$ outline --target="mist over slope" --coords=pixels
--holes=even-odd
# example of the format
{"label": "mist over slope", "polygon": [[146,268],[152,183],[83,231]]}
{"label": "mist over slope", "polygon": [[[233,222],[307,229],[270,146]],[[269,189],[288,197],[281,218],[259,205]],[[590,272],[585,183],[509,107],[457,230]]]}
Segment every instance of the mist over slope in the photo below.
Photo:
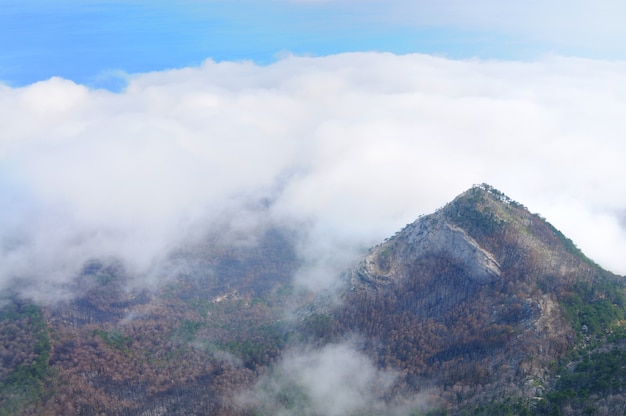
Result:
{"label": "mist over slope", "polygon": [[547,415],[566,411],[577,416],[592,409],[599,415],[613,415],[626,405],[624,370],[615,363],[625,356],[626,286],[624,278],[603,270],[552,225],[489,185],[474,186],[432,214],[422,216],[376,246],[334,278],[333,288],[312,292],[296,281],[305,265],[298,254],[299,234],[292,229],[268,225],[250,234],[223,227],[211,238],[170,256],[171,277],[147,288],[142,277],[135,286],[133,272],[121,262],[90,261],[68,285],[72,296],[43,308],[13,292],[4,291],[0,323],[3,362],[0,368],[0,403],[7,414],[146,415],[173,414],[258,415],[360,415],[366,412],[384,415],[530,414]]}

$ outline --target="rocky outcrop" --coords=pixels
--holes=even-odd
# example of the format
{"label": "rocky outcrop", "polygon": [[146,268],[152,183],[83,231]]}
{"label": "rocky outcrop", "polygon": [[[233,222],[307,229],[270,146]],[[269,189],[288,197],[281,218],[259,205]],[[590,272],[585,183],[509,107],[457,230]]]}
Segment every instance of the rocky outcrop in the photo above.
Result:
{"label": "rocky outcrop", "polygon": [[487,284],[496,280],[500,275],[500,266],[491,253],[484,249],[470,236],[465,231],[446,220],[440,213],[422,217],[407,226],[398,234],[391,239],[371,250],[358,267],[352,274],[352,285],[357,284],[361,281],[377,284],[386,284],[409,274],[410,269],[414,263],[424,256],[439,256],[446,257],[465,271],[468,279],[480,284]]}

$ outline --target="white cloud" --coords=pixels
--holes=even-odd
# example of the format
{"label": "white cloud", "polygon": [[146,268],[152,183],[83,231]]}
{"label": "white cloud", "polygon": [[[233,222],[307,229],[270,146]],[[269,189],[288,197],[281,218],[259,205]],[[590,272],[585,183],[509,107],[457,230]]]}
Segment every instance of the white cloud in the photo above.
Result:
{"label": "white cloud", "polygon": [[[614,247],[624,247],[626,236],[618,224],[626,204],[625,132],[626,63],[549,57],[537,62],[457,61],[428,56],[363,53],[314,58],[288,57],[269,66],[242,63],[206,61],[201,67],[134,75],[125,91],[118,94],[88,88],[55,78],[22,88],[0,87],[0,264],[0,281],[6,285],[15,275],[63,281],[91,255],[121,256],[129,260],[138,273],[146,270],[174,245],[198,235],[217,214],[234,209],[241,198],[272,197],[274,204],[269,215],[313,224],[302,251],[337,268],[347,263],[349,247],[372,245],[421,214],[431,212],[474,183],[489,182],[546,217],[570,236],[590,257],[620,273],[626,273],[626,263],[617,250],[607,250],[607,240]],[[567,221],[569,209],[564,200],[572,201],[580,214]]]}
{"label": "white cloud", "polygon": [[368,413],[394,415],[407,414],[427,408],[428,394],[418,395],[405,403],[386,404],[383,398],[390,389],[397,375],[393,370],[385,371],[377,369],[372,361],[349,341],[337,344],[330,344],[318,349],[309,349],[302,351],[288,351],[270,374],[261,377],[252,391],[242,392],[237,399],[244,408],[253,409],[268,414],[287,416],[296,414],[303,415],[354,415]]}

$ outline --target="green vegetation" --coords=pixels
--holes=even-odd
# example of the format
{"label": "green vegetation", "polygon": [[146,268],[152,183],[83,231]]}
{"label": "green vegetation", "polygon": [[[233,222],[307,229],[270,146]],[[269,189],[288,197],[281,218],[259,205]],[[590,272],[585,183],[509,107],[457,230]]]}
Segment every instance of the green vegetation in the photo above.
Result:
{"label": "green vegetation", "polygon": [[576,365],[573,371],[567,371],[562,373],[558,385],[558,391],[575,391],[578,396],[583,397],[588,397],[591,393],[595,394],[604,395],[619,391],[626,387],[626,369],[624,365],[626,362],[626,351],[615,349],[608,352],[598,352],[583,356],[583,360]]}
{"label": "green vegetation", "polygon": [[250,334],[248,338],[242,340],[228,341],[224,341],[216,343],[217,348],[224,350],[240,358],[246,367],[253,369],[257,366],[268,364],[270,360],[280,353],[280,352],[287,344],[290,334],[285,332],[279,323],[263,325],[254,330],[254,334]]}
{"label": "green vegetation", "polygon": [[[0,416],[15,414],[29,404],[38,401],[44,392],[44,382],[50,374],[49,361],[51,347],[47,329],[41,309],[34,305],[11,303],[0,312],[0,324],[9,323],[3,321],[14,321],[20,326],[20,330],[30,334],[31,345],[6,345],[6,347],[20,349],[12,351],[14,355],[34,354],[34,360],[24,360],[10,371],[0,382]],[[2,325],[1,335],[3,339],[7,332],[14,332],[11,326]]]}
{"label": "green vegetation", "polygon": [[427,411],[417,410],[413,411],[410,415],[411,416],[446,416],[448,415],[448,411],[444,409],[432,409]]}
{"label": "green vegetation", "polygon": [[196,299],[191,299],[188,303],[190,307],[204,318],[208,317],[211,311],[216,309],[216,304],[212,301],[206,298],[198,298]]}
{"label": "green vegetation", "polygon": [[40,324],[45,326],[40,308],[35,305],[27,303],[21,303],[11,302],[0,311],[0,321],[9,320],[16,321],[25,318],[31,318],[33,324],[37,326]]}
{"label": "green vegetation", "polygon": [[558,378],[553,390],[546,395],[543,401],[538,404],[536,412],[542,415],[561,415],[564,407],[578,409],[586,414],[594,414],[596,409],[594,404],[598,398],[623,393],[626,389],[626,351],[617,347],[618,343],[626,339],[626,329],[622,325],[625,318],[626,299],[623,286],[620,282],[612,281],[609,277],[599,276],[592,282],[577,282],[562,300],[561,305],[565,315],[584,342],[579,349],[573,351],[561,363],[557,370]]}
{"label": "green vegetation", "polygon": [[92,260],[85,265],[83,269],[82,278],[96,282],[100,286],[107,286],[114,282],[118,282],[121,278],[122,265],[118,263],[105,264],[96,260]]}
{"label": "green vegetation", "polygon": [[204,324],[205,323],[197,321],[191,320],[183,320],[178,328],[175,333],[175,337],[181,342],[186,343],[192,341],[195,337],[197,332],[201,329]]}
{"label": "green vegetation", "polygon": [[257,363],[261,363],[263,360],[263,356],[266,350],[265,346],[261,343],[256,342],[252,340],[246,340],[242,341],[233,341],[218,343],[218,346],[228,352],[238,357],[240,357],[246,366],[253,369]]}
{"label": "green vegetation", "polygon": [[575,330],[582,334],[583,330],[589,335],[603,336],[614,330],[619,331],[618,323],[625,318],[626,298],[622,292],[622,288],[604,278],[598,278],[594,283],[584,282],[577,282],[571,292],[567,294],[561,303],[566,317],[570,322]]}
{"label": "green vegetation", "polygon": [[532,412],[530,406],[521,399],[511,399],[501,402],[495,402],[484,405],[477,406],[473,406],[461,412],[461,416],[530,416],[535,413]]}
{"label": "green vegetation", "polygon": [[615,394],[622,394],[626,386],[626,368],[624,364],[626,360],[626,351],[616,349],[606,352],[596,352],[584,355],[579,362],[561,366],[559,370],[559,378],[554,390],[546,395],[545,399],[537,407],[538,414],[553,415],[560,415],[562,408],[566,406],[583,410],[588,414],[593,414],[595,410],[595,403],[598,397],[605,397]]}
{"label": "green vegetation", "polygon": [[112,348],[120,351],[127,354],[130,350],[129,349],[133,341],[132,338],[126,336],[116,331],[107,331],[96,329],[94,331],[94,335],[99,336],[106,344]]}
{"label": "green vegetation", "polygon": [[489,236],[503,229],[504,222],[483,203],[484,194],[477,188],[473,188],[466,194],[465,198],[460,198],[454,201],[446,211],[448,219],[466,231],[475,238],[482,236]]}
{"label": "green vegetation", "polygon": [[332,332],[332,320],[329,314],[317,313],[306,317],[303,323],[304,330],[300,332],[306,333],[311,339],[323,339],[329,336]]}

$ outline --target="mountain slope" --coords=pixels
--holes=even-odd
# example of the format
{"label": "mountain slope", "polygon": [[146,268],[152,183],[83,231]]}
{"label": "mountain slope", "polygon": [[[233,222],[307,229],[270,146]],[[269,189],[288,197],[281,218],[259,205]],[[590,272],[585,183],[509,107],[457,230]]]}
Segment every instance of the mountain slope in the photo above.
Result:
{"label": "mountain slope", "polygon": [[[369,251],[355,268],[344,273],[340,291],[315,297],[298,295],[290,283],[299,265],[292,231],[271,226],[254,238],[216,238],[174,254],[170,263],[177,276],[150,288],[138,286],[119,263],[89,262],[71,288],[75,298],[41,308],[5,293],[0,304],[0,414],[133,415],[212,414],[216,415],[329,414],[361,415],[366,411],[383,415],[625,414],[626,402],[626,331],[624,327],[626,304],[624,279],[598,267],[548,222],[486,184],[473,187],[431,215],[423,216]],[[335,380],[337,393],[320,408],[312,397],[327,399],[328,386],[313,392],[307,383],[317,380]],[[328,406],[340,398],[344,384],[353,384],[351,410],[339,411]],[[298,371],[309,377],[304,385]]]}
{"label": "mountain slope", "polygon": [[[178,252],[173,260],[179,275],[149,289],[137,285],[120,264],[94,261],[88,264],[69,290],[75,295],[74,299],[41,308],[7,296],[5,307],[0,309],[0,360],[0,414],[75,415],[170,415],[205,414],[230,415],[241,414],[232,397],[235,392],[252,384],[263,367],[280,355],[285,343],[282,324],[292,276],[298,264],[288,232],[269,227],[259,235],[257,241],[222,241],[217,237],[200,246]],[[51,341],[37,356],[37,342]],[[45,324],[45,331],[40,330],[36,323]],[[44,368],[37,367],[43,360]]]}
{"label": "mountain slope", "polygon": [[454,413],[474,405],[496,404],[512,398],[519,399],[528,410],[541,411],[556,407],[545,394],[558,388],[556,374],[558,363],[570,357],[575,348],[606,342],[606,337],[624,317],[624,286],[621,278],[603,270],[584,256],[572,243],[546,221],[487,185],[472,188],[432,215],[424,216],[369,252],[358,266],[347,275],[348,289],[343,293],[340,307],[333,309],[318,308],[309,323],[320,319],[316,315],[329,315],[329,324],[321,336],[327,341],[339,339],[349,332],[364,337],[364,348],[384,367],[399,369],[402,373],[401,389],[409,393],[427,389],[439,399],[439,406]]}

